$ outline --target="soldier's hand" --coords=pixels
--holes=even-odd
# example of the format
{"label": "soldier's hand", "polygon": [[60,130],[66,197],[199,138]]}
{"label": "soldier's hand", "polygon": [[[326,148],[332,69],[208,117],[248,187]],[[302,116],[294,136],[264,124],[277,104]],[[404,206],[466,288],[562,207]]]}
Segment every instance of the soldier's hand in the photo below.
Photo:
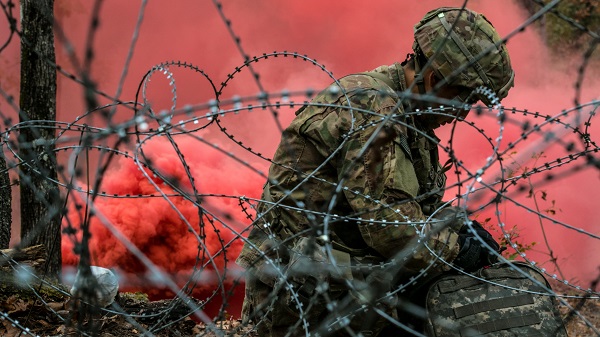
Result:
{"label": "soldier's hand", "polygon": [[490,232],[485,229],[478,221],[472,220],[471,225],[465,224],[458,233],[460,234],[471,234],[474,232],[486,243],[495,251],[498,252],[500,251],[500,246],[497,242],[493,237]]}
{"label": "soldier's hand", "polygon": [[459,232],[459,243],[460,251],[457,257],[454,261],[455,265],[467,271],[473,271],[485,266],[493,264],[498,261],[496,254],[500,252],[500,246],[495,240],[491,234],[476,221],[472,221],[471,226],[465,225]]}

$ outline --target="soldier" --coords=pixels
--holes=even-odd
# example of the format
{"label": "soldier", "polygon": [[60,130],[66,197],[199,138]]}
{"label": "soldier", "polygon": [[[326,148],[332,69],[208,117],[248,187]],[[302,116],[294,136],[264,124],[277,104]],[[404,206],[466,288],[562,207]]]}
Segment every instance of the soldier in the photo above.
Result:
{"label": "soldier", "polygon": [[[514,75],[506,47],[491,24],[482,14],[459,8],[439,8],[428,13],[415,27],[413,51],[404,62],[377,68],[371,72],[349,75],[338,80],[297,111],[295,118],[283,133],[281,142],[275,154],[257,211],[257,218],[237,262],[247,270],[243,320],[254,322],[260,336],[353,335],[375,336],[401,314],[394,287],[426,268],[430,274],[450,269],[440,259],[470,272],[496,260],[499,246],[488,232],[475,222],[470,221],[459,207],[441,207],[446,177],[438,159],[438,142],[433,129],[467,115],[466,105],[480,101],[489,106],[499,103],[513,85]],[[443,99],[458,104],[459,108],[440,114],[413,113]]]}

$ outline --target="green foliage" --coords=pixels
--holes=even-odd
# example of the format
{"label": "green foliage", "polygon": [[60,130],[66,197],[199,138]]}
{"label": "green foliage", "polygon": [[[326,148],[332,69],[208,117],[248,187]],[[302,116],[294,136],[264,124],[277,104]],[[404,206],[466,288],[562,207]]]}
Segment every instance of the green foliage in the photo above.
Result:
{"label": "green foliage", "polygon": [[498,227],[491,224],[491,218],[487,218],[482,222],[482,226],[496,237],[501,247],[511,247],[514,249],[507,249],[502,252],[503,257],[509,260],[515,260],[519,255],[532,249],[538,242],[524,242],[521,236],[519,227],[518,225],[514,225],[509,229],[504,228],[505,233],[502,232]]}
{"label": "green foliage", "polygon": [[133,302],[134,304],[147,303],[149,302],[149,298],[147,294],[142,292],[122,292],[124,293],[119,293],[120,299],[123,302]]}
{"label": "green foliage", "polygon": [[508,249],[503,252],[503,256],[509,260],[514,260],[518,257],[520,253],[526,252],[532,249],[538,243],[534,241],[530,242],[524,242],[521,238],[520,231],[518,225],[514,225],[511,229],[506,231],[506,234],[501,236],[500,241],[500,246],[513,247],[515,250],[508,250]]}
{"label": "green foliage", "polygon": [[[589,34],[554,14],[550,13],[544,16],[543,27],[547,45],[560,53],[585,51],[589,46],[592,40]],[[598,33],[600,30],[600,1],[594,0],[563,0],[556,6],[557,12],[574,20],[591,31]]]}
{"label": "green foliage", "polygon": [[[554,252],[547,237],[542,212],[552,216],[563,210],[557,207],[555,200],[550,200],[550,206],[543,210],[538,199],[539,197],[544,203],[548,203],[548,194],[546,190],[536,188],[531,178],[530,168],[522,163],[518,162],[514,157],[517,152],[510,152],[504,159],[510,159],[511,163],[503,170],[508,179],[525,179],[529,188],[526,197],[533,200],[534,208],[538,215],[538,221],[550,261],[554,266],[563,279],[564,277],[561,270],[557,262],[558,258],[556,257]],[[503,251],[503,256],[510,260],[514,260],[522,254],[531,249],[538,243],[534,242],[523,242],[520,235],[520,229],[516,224],[509,231],[504,228],[499,239],[501,246],[506,247],[511,247],[512,249]],[[538,161],[543,160],[546,156],[543,151],[539,153],[533,153],[530,159],[534,162],[530,163],[534,169],[539,166]],[[491,220],[486,218],[485,222],[486,224]]]}

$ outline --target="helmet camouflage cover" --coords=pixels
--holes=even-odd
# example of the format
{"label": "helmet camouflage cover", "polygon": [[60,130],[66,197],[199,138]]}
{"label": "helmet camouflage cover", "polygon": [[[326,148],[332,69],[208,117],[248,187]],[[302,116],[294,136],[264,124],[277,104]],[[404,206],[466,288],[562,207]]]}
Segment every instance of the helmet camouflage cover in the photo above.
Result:
{"label": "helmet camouflage cover", "polygon": [[[443,7],[428,12],[422,20],[415,25],[413,50],[417,53],[421,52],[429,60],[436,74],[451,85],[458,85],[473,89],[483,86],[492,90],[499,101],[508,95],[508,91],[514,84],[514,74],[506,46],[492,25],[484,15],[466,9],[447,7]],[[477,93],[477,98],[489,106],[500,102],[493,101],[483,93]]]}

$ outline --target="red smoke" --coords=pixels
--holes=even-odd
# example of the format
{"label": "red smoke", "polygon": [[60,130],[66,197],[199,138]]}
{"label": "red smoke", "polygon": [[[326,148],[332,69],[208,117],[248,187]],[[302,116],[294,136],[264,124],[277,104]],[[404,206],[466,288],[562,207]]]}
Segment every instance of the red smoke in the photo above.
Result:
{"label": "red smoke", "polygon": [[[192,268],[203,269],[194,292],[195,297],[202,298],[216,289],[219,281],[214,272],[215,268],[210,262],[208,257],[213,257],[217,270],[222,274],[226,258],[221,248],[227,244],[226,254],[229,272],[238,270],[233,262],[239,253],[242,242],[233,231],[241,232],[249,223],[235,198],[202,197],[200,205],[213,214],[201,214],[206,238],[200,241],[206,246],[200,246],[199,233],[200,220],[199,207],[180,196],[172,196],[165,200],[158,191],[168,195],[175,193],[174,189],[168,186],[158,176],[164,176],[176,183],[184,193],[195,200],[187,174],[172,145],[163,138],[157,138],[144,146],[144,152],[158,175],[145,168],[141,170],[131,158],[120,157],[116,166],[106,172],[100,190],[108,196],[133,196],[129,198],[98,197],[93,204],[95,211],[103,216],[152,262],[181,285],[190,278]],[[188,138],[178,138],[177,143],[194,179],[199,194],[223,194],[245,196],[252,198],[259,196],[262,178],[248,170],[239,172],[236,164],[208,147],[202,149]],[[149,283],[148,270],[112,232],[95,216],[90,223],[91,240],[89,244],[93,265],[115,268],[123,278],[120,285],[126,289],[144,290],[155,298],[167,296],[162,287]],[[73,252],[73,241],[65,236],[63,243],[63,262],[68,265],[75,265],[79,257]],[[72,224],[77,229],[86,207],[79,210],[71,203],[70,212],[62,227]],[[230,289],[234,277],[230,276],[225,285]],[[228,228],[219,221],[224,221]]]}
{"label": "red smoke", "polygon": [[[251,56],[274,51],[296,51],[316,59],[337,77],[402,60],[412,46],[412,27],[427,11],[440,5],[461,6],[463,1],[363,1],[325,2],[318,0],[280,1],[224,2],[223,8],[246,53]],[[142,76],[154,65],[167,60],[180,60],[200,66],[218,85],[244,61],[212,2],[182,0],[168,6],[163,2],[149,2],[121,96],[121,100],[132,100]],[[162,198],[118,199],[98,197],[95,206],[101,211],[161,268],[172,273],[186,273],[194,263],[197,243],[173,209]],[[508,46],[516,73],[515,86],[504,103],[509,107],[513,106],[552,115],[573,106],[576,67],[581,61],[578,56],[568,62],[552,59],[538,35],[529,28],[510,39]],[[114,95],[122,72],[140,7],[139,2],[116,1],[103,3],[96,40],[92,77],[103,91]],[[258,197],[263,178],[195,140],[178,140],[178,144],[183,148],[201,193],[223,193]],[[598,185],[598,172],[588,168],[566,179],[542,185],[561,210],[554,216],[559,220],[597,233],[600,223],[595,213]],[[549,240],[569,280],[577,278],[582,286],[596,274],[597,261],[585,257],[600,255],[598,241],[560,226],[547,225]],[[297,60],[271,58],[255,64],[266,90],[321,88],[331,82],[327,75],[309,63]],[[223,118],[223,124],[240,140],[268,157],[274,152],[280,133],[268,112],[255,111]],[[94,217],[93,223],[95,263],[133,272],[141,271],[140,266]],[[103,189],[108,193],[129,194],[157,192],[130,159],[121,158],[118,166],[105,174]],[[526,16],[513,1],[471,1],[467,6],[485,14],[504,37],[525,21]],[[87,1],[61,1],[61,22],[78,55],[82,55],[90,11]],[[483,165],[491,150],[480,135],[462,126],[454,136],[454,148],[467,167],[475,170]],[[86,110],[83,103],[81,85],[59,75],[58,120],[70,122]],[[207,82],[198,75],[177,77],[178,106],[205,102],[213,97]],[[167,160],[155,160],[153,164],[162,172],[174,175],[186,186],[187,178],[168,144],[160,141],[143,148],[150,157],[169,156]],[[510,207],[501,209],[501,221],[523,227],[524,241],[543,241],[536,218]],[[245,70],[227,85],[222,98],[259,93],[254,81]],[[220,134],[218,129],[213,125],[202,135],[265,169],[268,163],[249,155]],[[244,222],[235,200],[207,197],[204,206],[219,213],[228,212],[239,222]],[[150,98],[156,110],[167,108],[171,105],[170,87],[165,86],[153,92]],[[170,198],[195,227],[199,224],[197,209],[190,203],[179,198]],[[494,139],[498,133],[495,118],[471,116]],[[598,84],[588,72],[583,101],[598,94]],[[520,137],[520,128],[507,126],[501,148]],[[60,48],[57,60],[64,68],[74,70]],[[281,110],[281,125],[287,125],[293,116],[291,110]],[[563,149],[554,147],[546,150],[549,158],[565,155]],[[74,263],[67,238],[64,251],[66,263]],[[450,137],[450,127],[444,127],[439,134],[444,142]],[[494,209],[490,209],[480,216],[496,218]],[[520,201],[531,204],[525,194],[515,196]],[[524,156],[527,152],[527,144],[515,150]],[[230,263],[239,248],[237,243],[231,250]],[[549,259],[543,254],[538,254],[535,260],[543,262]],[[221,236],[233,237],[229,230],[221,229]],[[207,230],[207,244],[216,242]],[[107,126],[102,119],[90,125]],[[131,118],[129,111],[117,118]],[[449,191],[445,196],[452,197],[455,191]],[[165,192],[171,190],[158,182]]]}

